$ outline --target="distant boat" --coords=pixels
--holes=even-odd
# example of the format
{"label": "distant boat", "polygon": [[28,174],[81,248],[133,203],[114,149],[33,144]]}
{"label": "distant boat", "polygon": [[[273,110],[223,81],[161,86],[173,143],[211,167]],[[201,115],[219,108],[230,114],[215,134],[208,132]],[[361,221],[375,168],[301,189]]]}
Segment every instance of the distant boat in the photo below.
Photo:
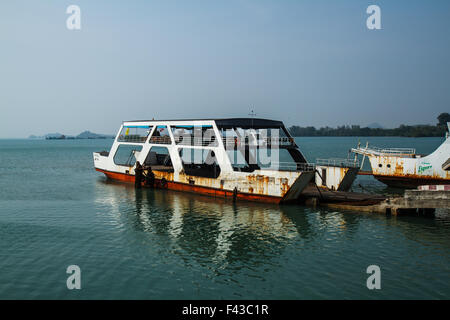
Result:
{"label": "distant boat", "polygon": [[449,135],[450,127],[450,123],[447,123],[447,131],[445,141],[432,153],[426,156],[417,154],[415,149],[409,148],[386,148],[368,147],[370,146],[354,148],[351,151],[356,154],[360,154],[368,157],[372,168],[372,174],[378,180],[392,187],[409,188],[414,188],[421,185],[435,185],[450,184],[450,140]]}

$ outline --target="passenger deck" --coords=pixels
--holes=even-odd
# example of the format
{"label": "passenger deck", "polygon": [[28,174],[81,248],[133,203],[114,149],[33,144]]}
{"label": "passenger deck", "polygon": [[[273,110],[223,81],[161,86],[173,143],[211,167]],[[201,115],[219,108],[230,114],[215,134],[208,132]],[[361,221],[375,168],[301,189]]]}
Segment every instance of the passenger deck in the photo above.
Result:
{"label": "passenger deck", "polygon": [[143,166],[144,170],[150,170],[154,173],[157,187],[223,196],[231,196],[235,199],[245,199],[278,203],[296,199],[307,183],[314,178],[314,165],[308,163],[282,122],[273,120],[249,118],[235,118],[231,119],[125,121],[120,128],[110,152],[93,153],[95,168],[110,178],[125,181],[132,182],[137,162]]}

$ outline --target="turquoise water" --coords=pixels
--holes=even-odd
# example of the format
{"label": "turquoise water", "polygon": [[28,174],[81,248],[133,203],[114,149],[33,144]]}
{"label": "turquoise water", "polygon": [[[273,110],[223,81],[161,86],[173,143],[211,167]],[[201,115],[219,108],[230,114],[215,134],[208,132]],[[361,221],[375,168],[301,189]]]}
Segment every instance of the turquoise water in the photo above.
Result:
{"label": "turquoise water", "polygon": [[[62,141],[0,140],[0,299],[328,299],[332,298],[343,299],[450,299],[450,218],[444,213],[433,219],[410,217],[389,218],[385,216],[292,206],[271,206],[254,203],[234,203],[205,197],[161,190],[135,190],[132,186],[110,182],[93,170],[92,151],[108,150],[113,140],[82,140]],[[348,149],[356,145],[358,138],[297,138],[298,143],[308,159],[313,162],[316,158],[347,157]],[[412,139],[410,138],[367,138],[376,146],[415,147],[421,153],[432,152],[443,139],[430,138]],[[77,264],[81,269],[82,290],[68,290],[66,286],[66,267]],[[381,267],[381,290],[368,290],[366,286],[366,267],[374,264]],[[385,193],[393,192],[370,177],[360,177],[355,185]]]}

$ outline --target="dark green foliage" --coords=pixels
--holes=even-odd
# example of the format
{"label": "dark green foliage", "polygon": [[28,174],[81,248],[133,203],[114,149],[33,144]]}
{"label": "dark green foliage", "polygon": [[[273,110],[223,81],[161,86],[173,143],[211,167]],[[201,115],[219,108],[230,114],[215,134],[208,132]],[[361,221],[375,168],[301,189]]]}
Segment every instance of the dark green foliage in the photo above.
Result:
{"label": "dark green foliage", "polygon": [[447,125],[447,122],[450,122],[450,114],[448,113],[441,113],[437,118],[439,122],[438,121],[438,125],[445,126]]}
{"label": "dark green foliage", "polygon": [[312,126],[306,127],[293,126],[288,128],[288,129],[292,136],[392,136],[415,137],[441,137],[445,135],[446,127],[446,123],[450,121],[450,114],[446,113],[442,113],[438,118],[439,123],[435,126],[431,125],[401,125],[397,128],[391,129],[375,128],[361,127],[357,125],[347,126],[338,126],[337,128],[325,127],[318,129]]}

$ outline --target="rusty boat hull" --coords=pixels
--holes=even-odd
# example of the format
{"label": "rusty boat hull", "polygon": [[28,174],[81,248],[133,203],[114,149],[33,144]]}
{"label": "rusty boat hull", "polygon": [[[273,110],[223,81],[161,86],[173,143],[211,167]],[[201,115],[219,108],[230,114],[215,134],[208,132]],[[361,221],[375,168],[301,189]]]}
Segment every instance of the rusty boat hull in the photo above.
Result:
{"label": "rusty boat hull", "polygon": [[415,189],[420,186],[427,185],[449,185],[450,183],[449,179],[429,178],[418,177],[404,176],[394,176],[378,175],[374,175],[373,174],[374,178],[390,187],[396,188],[409,189]]}
{"label": "rusty boat hull", "polygon": [[[315,166],[307,162],[282,122],[264,119],[233,118],[229,119],[184,120],[151,120],[127,121],[121,125],[110,151],[93,152],[95,169],[113,180],[141,184],[141,187],[152,187],[224,198],[271,203],[282,203],[297,202],[301,193],[315,176]],[[147,177],[147,185],[144,181],[143,177]]]}
{"label": "rusty boat hull", "polygon": [[[415,149],[409,148],[379,148],[366,146],[362,148],[360,147],[352,149],[352,152],[363,155],[363,162],[365,157],[368,157],[372,170],[372,174],[376,179],[385,184],[392,187],[405,188],[415,188],[422,185],[439,185],[450,184],[450,168],[448,164],[450,159],[450,142],[449,133],[447,132],[444,142],[433,152],[428,155],[423,155],[417,154]],[[450,122],[447,127],[450,129]]]}
{"label": "rusty boat hull", "polygon": [[[190,183],[181,182],[170,180],[174,177],[164,172],[153,171],[155,175],[154,185],[150,186],[144,182],[140,183],[142,188],[153,188],[184,192],[206,196],[228,199],[235,200],[240,200],[258,202],[275,204],[288,203],[293,203],[298,200],[302,191],[314,177],[314,172],[303,172],[292,186],[287,185],[281,186],[284,190],[281,196],[273,196],[262,192],[256,193],[253,191],[258,188],[251,187],[246,191],[237,191],[224,189],[201,185],[192,184],[192,179]],[[131,174],[107,171],[96,167],[96,171],[103,173],[108,179],[121,182],[135,184],[135,176]]]}

